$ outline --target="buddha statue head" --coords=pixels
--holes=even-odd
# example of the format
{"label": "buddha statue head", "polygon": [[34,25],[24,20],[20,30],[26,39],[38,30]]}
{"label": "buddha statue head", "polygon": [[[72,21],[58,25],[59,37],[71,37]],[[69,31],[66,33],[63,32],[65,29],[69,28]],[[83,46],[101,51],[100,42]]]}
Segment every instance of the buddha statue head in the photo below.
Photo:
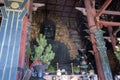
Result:
{"label": "buddha statue head", "polygon": [[56,27],[54,22],[51,20],[46,19],[41,25],[40,29],[40,33],[41,33],[46,36],[46,39],[49,39],[54,40],[55,38]]}

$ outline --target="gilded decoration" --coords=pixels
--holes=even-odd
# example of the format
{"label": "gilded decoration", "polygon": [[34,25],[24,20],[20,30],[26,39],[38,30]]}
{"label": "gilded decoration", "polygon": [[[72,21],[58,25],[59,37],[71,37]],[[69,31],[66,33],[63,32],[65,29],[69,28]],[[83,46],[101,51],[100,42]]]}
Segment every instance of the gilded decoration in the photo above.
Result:
{"label": "gilded decoration", "polygon": [[11,2],[11,7],[15,9],[19,7],[19,4],[17,2],[13,2],[12,4]]}

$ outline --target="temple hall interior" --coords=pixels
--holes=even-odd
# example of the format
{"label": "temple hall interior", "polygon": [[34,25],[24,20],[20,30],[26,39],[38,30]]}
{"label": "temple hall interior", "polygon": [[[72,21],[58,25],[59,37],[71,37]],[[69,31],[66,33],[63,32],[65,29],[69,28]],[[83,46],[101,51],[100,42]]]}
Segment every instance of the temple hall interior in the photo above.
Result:
{"label": "temple hall interior", "polygon": [[0,80],[120,80],[120,0],[0,0],[0,58]]}

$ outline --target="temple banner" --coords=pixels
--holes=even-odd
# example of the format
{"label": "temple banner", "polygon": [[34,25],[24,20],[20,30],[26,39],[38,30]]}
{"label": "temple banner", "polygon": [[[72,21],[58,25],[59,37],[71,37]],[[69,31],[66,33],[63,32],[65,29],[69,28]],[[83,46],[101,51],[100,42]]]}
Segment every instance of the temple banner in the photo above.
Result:
{"label": "temple banner", "polygon": [[18,62],[20,50],[20,45],[21,39],[22,29],[23,19],[27,11],[24,7],[27,1],[28,0],[4,0],[5,6],[1,7],[2,17],[2,21],[0,29],[0,80],[16,80],[17,69],[18,67]]}

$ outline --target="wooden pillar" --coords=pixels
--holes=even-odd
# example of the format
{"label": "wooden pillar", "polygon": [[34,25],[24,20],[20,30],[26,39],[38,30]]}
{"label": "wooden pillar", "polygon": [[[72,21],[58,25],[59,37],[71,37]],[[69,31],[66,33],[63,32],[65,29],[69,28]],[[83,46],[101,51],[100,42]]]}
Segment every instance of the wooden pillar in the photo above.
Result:
{"label": "wooden pillar", "polygon": [[[26,15],[23,20],[22,29],[22,36],[20,45],[20,49],[19,60],[19,66],[20,68],[24,68],[24,64],[25,60],[24,62],[26,48],[26,43],[27,31],[28,21],[28,17]],[[30,1],[31,0],[28,0],[28,1],[25,7],[28,11],[29,13]],[[27,14],[29,14],[28,12]]]}
{"label": "wooden pillar", "polygon": [[26,12],[28,12],[26,16],[24,17],[22,27],[22,32],[20,46],[20,51],[19,56],[18,67],[17,80],[22,80],[22,78],[24,74],[23,75],[25,61],[25,56],[26,48],[26,44],[27,32],[28,20],[28,16],[30,13],[29,14],[30,10],[29,12],[30,6],[30,0],[28,0],[27,5],[26,3],[25,7],[28,11]]}
{"label": "wooden pillar", "polygon": [[27,33],[27,26],[28,20],[26,16],[23,20],[22,34],[21,38],[20,47],[19,60],[18,64],[19,62],[18,67],[18,69],[17,80],[21,80],[22,78],[23,73],[24,69],[24,63],[25,65],[24,61],[25,63],[25,58],[26,44],[26,39],[27,35],[26,37]]}
{"label": "wooden pillar", "polygon": [[[90,3],[91,5],[90,0],[84,0],[85,5],[87,13],[88,24],[89,26],[90,32],[95,29],[97,28],[95,21],[95,14],[96,16],[95,8],[94,8],[90,5]],[[94,53],[95,57],[96,63],[99,79],[100,77],[100,80],[105,80],[105,79],[102,67],[100,58],[99,53],[97,49],[96,40],[95,41],[95,36],[92,32],[90,35],[93,47],[93,50],[95,54]]]}
{"label": "wooden pillar", "polygon": [[25,53],[26,49],[25,51],[26,47],[26,39],[27,35],[26,37],[27,31],[27,26],[28,20],[26,16],[23,20],[23,24],[22,33],[21,44],[19,58],[19,67],[24,68],[24,64],[25,60],[24,62],[25,57]]}

